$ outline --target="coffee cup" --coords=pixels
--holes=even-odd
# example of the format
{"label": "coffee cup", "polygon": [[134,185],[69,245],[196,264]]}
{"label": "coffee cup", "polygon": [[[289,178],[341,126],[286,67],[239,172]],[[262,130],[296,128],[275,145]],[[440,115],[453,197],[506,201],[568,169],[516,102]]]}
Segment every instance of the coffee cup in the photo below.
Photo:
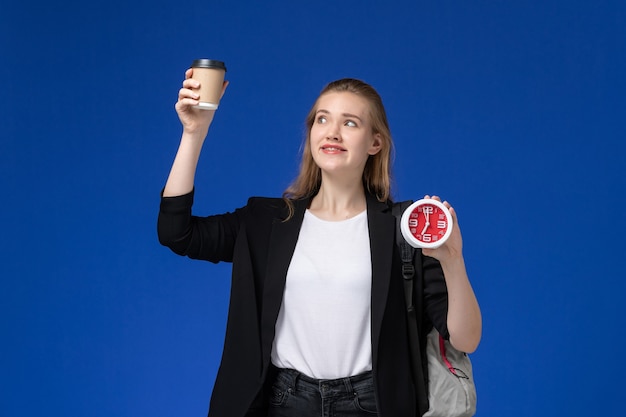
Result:
{"label": "coffee cup", "polygon": [[200,87],[198,92],[200,96],[199,103],[196,108],[207,110],[217,110],[222,92],[226,68],[224,62],[215,60],[205,59],[198,59],[193,61],[191,67],[193,70],[192,78],[200,82]]}

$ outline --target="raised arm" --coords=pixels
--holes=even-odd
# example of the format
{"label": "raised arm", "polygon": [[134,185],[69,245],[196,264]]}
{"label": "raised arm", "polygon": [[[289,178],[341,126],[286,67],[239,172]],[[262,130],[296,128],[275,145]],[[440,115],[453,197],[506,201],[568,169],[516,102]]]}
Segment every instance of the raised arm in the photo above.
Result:
{"label": "raised arm", "polygon": [[[447,325],[450,336],[450,341],[454,347],[461,351],[469,353],[475,351],[480,341],[482,333],[482,319],[480,309],[466,271],[462,250],[462,239],[456,213],[448,202],[443,203],[449,209],[453,218],[454,226],[452,234],[445,244],[435,249],[422,249],[423,254],[437,259],[440,263],[444,273],[448,294],[448,304]],[[440,200],[437,196],[432,196],[435,200]]]}
{"label": "raised arm", "polygon": [[[163,192],[163,197],[172,197],[187,194],[193,190],[196,170],[202,147],[215,114],[215,110],[202,110],[192,107],[198,104],[199,96],[195,90],[200,86],[199,82],[191,78],[193,73],[193,69],[188,69],[182,87],[179,91],[178,100],[175,107],[183,127],[183,131],[180,143]],[[225,81],[223,86],[222,95],[223,95],[229,82]]]}

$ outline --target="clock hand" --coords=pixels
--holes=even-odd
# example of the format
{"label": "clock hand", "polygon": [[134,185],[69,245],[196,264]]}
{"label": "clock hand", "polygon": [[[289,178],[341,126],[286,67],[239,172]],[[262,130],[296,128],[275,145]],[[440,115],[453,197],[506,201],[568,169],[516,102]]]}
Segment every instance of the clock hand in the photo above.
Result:
{"label": "clock hand", "polygon": [[426,224],[425,222],[425,226],[422,232],[420,233],[423,235],[430,225],[430,223],[429,219],[430,213],[428,210],[424,209],[423,213],[424,213]]}
{"label": "clock hand", "polygon": [[426,231],[430,225],[430,222],[427,220],[424,228],[421,233],[422,236]]}

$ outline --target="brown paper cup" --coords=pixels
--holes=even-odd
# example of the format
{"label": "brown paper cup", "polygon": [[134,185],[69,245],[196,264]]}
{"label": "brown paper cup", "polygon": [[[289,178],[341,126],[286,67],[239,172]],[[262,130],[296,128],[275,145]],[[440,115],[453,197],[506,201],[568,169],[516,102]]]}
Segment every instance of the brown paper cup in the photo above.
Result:
{"label": "brown paper cup", "polygon": [[196,108],[210,110],[215,110],[218,108],[226,70],[225,64],[221,61],[205,59],[199,59],[192,62],[193,73],[192,78],[200,82],[199,95],[200,95],[199,104]]}

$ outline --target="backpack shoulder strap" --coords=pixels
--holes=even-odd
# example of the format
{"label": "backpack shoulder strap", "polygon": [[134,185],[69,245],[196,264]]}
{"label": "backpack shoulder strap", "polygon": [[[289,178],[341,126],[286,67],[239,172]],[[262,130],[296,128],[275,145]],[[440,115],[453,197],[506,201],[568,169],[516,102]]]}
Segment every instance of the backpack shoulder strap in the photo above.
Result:
{"label": "backpack shoulder strap", "polygon": [[405,293],[405,301],[408,312],[414,310],[414,296],[413,298],[415,270],[414,262],[415,248],[409,245],[404,238],[401,231],[401,217],[404,212],[412,203],[412,201],[408,200],[403,202],[395,203],[392,208],[392,212],[396,219],[396,241],[400,254],[402,262],[402,275],[404,279]]}

